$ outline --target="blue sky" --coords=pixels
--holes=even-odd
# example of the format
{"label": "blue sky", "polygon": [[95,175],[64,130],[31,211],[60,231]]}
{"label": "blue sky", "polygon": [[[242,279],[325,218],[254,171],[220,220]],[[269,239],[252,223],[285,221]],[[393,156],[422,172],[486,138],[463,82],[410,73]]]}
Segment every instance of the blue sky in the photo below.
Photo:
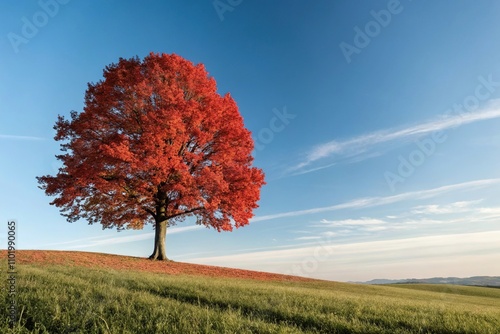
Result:
{"label": "blue sky", "polygon": [[[267,183],[251,224],[229,234],[198,227],[190,220],[167,231],[167,254],[172,260],[293,274],[339,281],[440,276],[500,275],[500,132],[500,3],[495,1],[430,3],[416,0],[355,2],[351,1],[149,1],[141,5],[131,1],[92,1],[44,0],[38,1],[4,1],[0,6],[0,157],[0,221],[17,220],[20,249],[80,250],[147,257],[152,251],[154,234],[151,225],[139,231],[102,230],[100,225],[89,225],[84,221],[68,224],[37,186],[35,176],[55,173],[58,165],[54,157],[60,151],[52,129],[58,114],[68,115],[71,110],[82,111],[86,83],[100,81],[103,68],[121,57],[143,56],[151,52],[176,53],[196,63],[203,63],[217,82],[220,94],[231,92],[256,142],[255,165],[265,170]],[[6,233],[1,233],[0,242],[6,247]]]}

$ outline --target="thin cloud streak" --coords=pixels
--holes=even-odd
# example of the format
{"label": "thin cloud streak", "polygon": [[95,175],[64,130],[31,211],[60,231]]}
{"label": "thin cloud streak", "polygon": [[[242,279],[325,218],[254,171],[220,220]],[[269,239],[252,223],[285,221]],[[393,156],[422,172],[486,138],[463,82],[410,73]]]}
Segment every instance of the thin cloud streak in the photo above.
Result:
{"label": "thin cloud streak", "polygon": [[[69,247],[70,249],[81,248],[87,248],[97,246],[104,246],[114,244],[128,243],[133,242],[151,239],[154,238],[155,232],[150,232],[142,234],[132,236],[109,238],[109,239],[93,241],[93,242],[86,244]],[[171,228],[168,232],[169,235],[197,230],[203,228],[199,224],[194,226],[182,227],[175,228]]]}
{"label": "thin cloud streak", "polygon": [[439,204],[418,206],[414,208],[411,213],[414,214],[439,214],[460,213],[469,212],[475,205],[480,203],[484,200],[477,200],[473,201],[462,201],[453,203],[446,205],[437,205]]}
{"label": "thin cloud streak", "polygon": [[251,222],[265,221],[274,219],[320,213],[322,212],[335,211],[345,209],[356,209],[379,206],[390,204],[407,200],[415,200],[435,197],[452,191],[465,190],[490,186],[491,185],[500,183],[500,178],[495,179],[489,179],[479,180],[444,186],[427,190],[408,192],[396,195],[383,197],[370,197],[357,199],[343,203],[331,206],[300,210],[268,215],[253,218]]}
{"label": "thin cloud streak", "polygon": [[[56,243],[47,244],[46,246],[53,245],[66,245],[70,244],[81,243],[76,245],[65,247],[68,249],[73,249],[86,248],[100,246],[105,246],[113,244],[117,244],[135,242],[154,238],[154,232],[147,232],[149,233],[138,234],[138,235],[114,237],[110,238],[106,236],[93,237],[80,239],[75,240]],[[197,225],[192,226],[182,227],[174,227],[169,229],[167,233],[170,235],[173,234],[188,232],[201,229],[204,226]]]}
{"label": "thin cloud streak", "polygon": [[337,164],[338,163],[332,163],[327,165],[305,170],[290,174],[290,176],[295,176],[309,173],[320,170],[328,168],[333,166]]}
{"label": "thin cloud streak", "polygon": [[[427,122],[401,129],[390,129],[382,130],[359,136],[343,141],[334,140],[317,146],[310,151],[305,161],[289,169],[289,171],[296,171],[316,161],[336,154],[351,157],[368,151],[372,146],[393,141],[403,141],[414,140],[430,133],[444,130],[479,121],[500,118],[500,100],[492,100],[487,107],[479,111],[453,115],[454,116],[443,116],[435,120]],[[316,170],[312,169],[309,172]]]}
{"label": "thin cloud streak", "polygon": [[0,139],[14,140],[18,140],[37,141],[42,141],[47,139],[42,137],[28,136],[10,135],[0,134]]}

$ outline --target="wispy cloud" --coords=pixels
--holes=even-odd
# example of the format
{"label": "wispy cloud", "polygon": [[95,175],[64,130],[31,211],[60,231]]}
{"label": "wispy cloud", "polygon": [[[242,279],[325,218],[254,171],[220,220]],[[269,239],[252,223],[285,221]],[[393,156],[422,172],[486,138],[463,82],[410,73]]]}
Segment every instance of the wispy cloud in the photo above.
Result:
{"label": "wispy cloud", "polygon": [[418,227],[420,227],[439,224],[440,222],[436,220],[426,219],[405,219],[394,221],[387,221],[382,219],[366,217],[358,219],[334,220],[328,220],[324,219],[319,222],[321,223],[311,225],[312,228],[323,230],[323,232],[319,232],[318,237],[325,238],[332,236],[344,237],[369,233],[371,235],[376,232],[380,232],[410,230],[414,230]]}
{"label": "wispy cloud", "polygon": [[465,201],[455,202],[450,204],[444,205],[433,204],[431,205],[417,206],[413,208],[412,213],[415,214],[438,214],[461,213],[468,212],[476,205],[483,201],[481,200],[477,200],[475,201]]}
{"label": "wispy cloud", "polygon": [[28,136],[12,135],[0,134],[0,139],[12,140],[16,140],[35,141],[42,141],[47,139],[42,137]]}
{"label": "wispy cloud", "polygon": [[489,186],[500,183],[500,178],[495,179],[486,179],[467,182],[444,186],[436,188],[418,191],[408,192],[396,195],[383,197],[369,197],[356,199],[343,203],[330,206],[302,210],[292,211],[269,215],[259,216],[252,219],[252,222],[264,221],[281,218],[291,217],[314,214],[323,212],[334,211],[345,209],[358,209],[386,205],[408,200],[415,200],[431,198],[447,193],[462,190],[471,190]]}
{"label": "wispy cloud", "polygon": [[336,233],[338,234],[343,235],[350,234],[353,232],[359,233],[360,232],[375,232],[384,231],[390,228],[395,226],[397,224],[391,224],[381,219],[365,217],[358,219],[334,220],[327,220],[325,219],[321,220],[320,224],[314,225],[312,226],[315,227],[326,228],[330,231],[323,232],[320,234],[324,237],[328,236],[328,233],[335,233],[331,231],[333,229],[336,231],[340,231]]}
{"label": "wispy cloud", "polygon": [[493,222],[497,223],[500,218],[500,206],[488,207],[476,205],[482,202],[482,200],[475,201],[469,201],[457,202],[446,205],[430,205],[414,207],[411,211],[410,215],[418,214],[420,216],[442,217],[444,214],[445,218],[439,218],[443,222],[455,223],[488,222]]}
{"label": "wispy cloud", "polygon": [[[308,152],[304,161],[290,168],[288,172],[297,172],[293,174],[302,174],[306,172],[299,170],[318,160],[334,156],[338,159],[342,159],[352,157],[356,157],[362,154],[367,157],[373,156],[373,154],[366,154],[377,145],[392,142],[403,143],[414,140],[434,132],[441,131],[467,124],[480,121],[498,118],[500,117],[500,100],[492,100],[484,109],[474,112],[450,115],[442,115],[436,119],[419,124],[402,128],[394,128],[381,130],[344,140],[334,140],[317,146],[313,148]],[[311,172],[327,167],[311,168],[307,172]],[[378,156],[381,152],[375,152]],[[352,160],[358,161],[363,159]]]}
{"label": "wispy cloud", "polygon": [[[105,236],[92,237],[57,243],[48,244],[44,246],[63,245],[68,245],[64,247],[67,249],[74,249],[87,248],[101,246],[106,246],[115,244],[128,243],[140,241],[153,239],[155,234],[154,232],[149,232],[140,234],[128,236],[109,237]],[[168,229],[168,235],[187,232],[201,229],[204,226],[197,225],[192,226],[182,227],[173,227]]]}
{"label": "wispy cloud", "polygon": [[326,165],[314,168],[303,170],[291,174],[289,175],[293,175],[293,176],[305,174],[320,170],[328,168],[333,166],[337,164],[338,163],[332,163]]}
{"label": "wispy cloud", "polygon": [[360,219],[350,219],[342,220],[330,221],[325,219],[321,220],[322,225],[329,225],[337,227],[340,226],[360,226],[381,225],[386,224],[386,222],[380,219],[370,218],[364,217]]}
{"label": "wispy cloud", "polygon": [[295,240],[300,241],[304,241],[317,240],[323,238],[320,236],[305,236],[301,237],[295,238]]}
{"label": "wispy cloud", "polygon": [[370,235],[371,238],[387,237],[393,235],[401,236],[409,233],[403,231],[411,231],[412,234],[416,232],[420,234],[434,233],[439,230],[443,233],[447,231],[469,231],[473,228],[483,229],[484,228],[497,228],[497,224],[500,218],[500,206],[486,207],[480,206],[481,200],[474,201],[463,201],[446,204],[433,204],[409,208],[407,212],[402,214],[398,217],[392,216],[392,218],[365,217],[339,220],[331,220],[323,219],[316,223],[312,223],[308,232],[309,238],[325,239],[332,235],[336,237],[336,241],[343,240],[347,237],[356,237],[362,235]]}

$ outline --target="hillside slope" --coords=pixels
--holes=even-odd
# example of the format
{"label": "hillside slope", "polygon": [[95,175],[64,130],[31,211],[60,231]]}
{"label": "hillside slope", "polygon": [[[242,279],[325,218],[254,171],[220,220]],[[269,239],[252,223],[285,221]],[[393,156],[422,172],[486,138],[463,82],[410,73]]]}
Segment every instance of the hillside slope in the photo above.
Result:
{"label": "hillside slope", "polygon": [[[16,253],[16,262],[19,264],[59,264],[69,266],[76,266],[94,268],[101,268],[121,270],[145,271],[155,273],[194,275],[199,275],[215,277],[224,277],[266,280],[291,281],[312,281],[312,279],[262,272],[237,269],[169,261],[164,262],[158,261],[154,261],[144,258],[100,253],[73,251],[24,250],[18,250]],[[0,259],[7,259],[7,250],[0,250]]]}

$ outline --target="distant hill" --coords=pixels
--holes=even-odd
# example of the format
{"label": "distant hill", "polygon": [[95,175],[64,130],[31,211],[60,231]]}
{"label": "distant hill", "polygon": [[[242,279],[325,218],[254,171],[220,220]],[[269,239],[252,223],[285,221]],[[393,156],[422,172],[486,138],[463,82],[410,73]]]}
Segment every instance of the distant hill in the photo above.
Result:
{"label": "distant hill", "polygon": [[451,277],[438,277],[419,279],[411,278],[413,279],[401,279],[397,280],[383,279],[376,279],[365,282],[356,282],[356,283],[377,285],[384,284],[418,284],[416,283],[425,284],[448,284],[469,286],[473,286],[500,287],[500,276],[476,276],[472,277],[465,278]]}

